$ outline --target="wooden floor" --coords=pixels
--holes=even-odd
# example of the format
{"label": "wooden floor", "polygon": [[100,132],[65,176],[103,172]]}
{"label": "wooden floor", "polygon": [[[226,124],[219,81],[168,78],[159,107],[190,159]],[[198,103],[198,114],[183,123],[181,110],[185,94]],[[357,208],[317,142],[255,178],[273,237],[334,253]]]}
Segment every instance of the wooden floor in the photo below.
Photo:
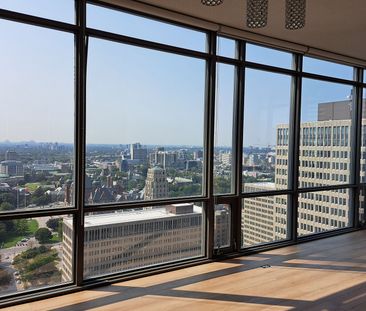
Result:
{"label": "wooden floor", "polygon": [[[43,310],[71,311],[84,310],[131,310],[135,311],[144,310],[164,311],[195,310],[223,311],[232,310],[328,310],[366,310],[366,230],[358,232],[261,253],[256,255],[197,266],[176,271],[116,284],[110,286],[3,309],[20,311]],[[265,269],[264,265],[271,265]]]}

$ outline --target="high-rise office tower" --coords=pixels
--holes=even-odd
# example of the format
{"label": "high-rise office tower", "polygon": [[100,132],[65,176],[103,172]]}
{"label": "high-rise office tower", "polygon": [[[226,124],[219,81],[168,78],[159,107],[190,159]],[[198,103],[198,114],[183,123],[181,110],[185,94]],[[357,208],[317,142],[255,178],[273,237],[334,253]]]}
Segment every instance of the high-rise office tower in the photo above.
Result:
{"label": "high-rise office tower", "polygon": [[13,150],[7,150],[5,153],[5,161],[16,161],[18,160],[18,156],[17,152],[16,152]]}
{"label": "high-rise office tower", "polygon": [[[304,122],[300,125],[299,186],[303,188],[315,187],[350,183],[349,174],[351,155],[351,120],[352,104],[351,100],[336,102],[318,104],[318,121]],[[343,188],[339,190],[323,191],[301,193],[298,199],[298,235],[305,235],[344,227],[348,226],[350,221],[349,208],[349,192]],[[289,214],[287,208],[287,196],[276,196],[249,198],[244,200],[242,229],[244,244],[249,245],[284,239],[288,236],[287,226]],[[277,131],[275,178],[275,183],[254,183],[245,185],[245,191],[257,191],[286,189],[288,184],[288,163],[289,125],[277,125]],[[364,178],[365,172],[363,172],[360,179]],[[361,165],[366,161],[361,159]],[[361,149],[365,149],[364,143]]]}
{"label": "high-rise office tower", "polygon": [[130,144],[130,151],[131,159],[134,160],[138,160],[142,162],[143,163],[147,162],[147,149],[142,147],[142,146],[140,143]]}

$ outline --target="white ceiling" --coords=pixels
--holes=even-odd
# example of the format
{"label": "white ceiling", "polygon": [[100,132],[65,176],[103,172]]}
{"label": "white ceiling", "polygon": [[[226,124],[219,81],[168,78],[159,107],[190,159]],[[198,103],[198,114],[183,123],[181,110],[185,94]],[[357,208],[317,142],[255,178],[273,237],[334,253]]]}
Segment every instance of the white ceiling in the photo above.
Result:
{"label": "white ceiling", "polygon": [[268,23],[265,28],[255,30],[246,28],[245,11],[246,13],[246,0],[225,0],[222,5],[215,7],[211,7],[203,6],[200,0],[139,0],[138,2],[150,4],[158,7],[167,9],[223,25],[244,30],[311,47],[366,61],[366,0],[307,0],[306,17],[306,25],[304,29],[292,31],[285,29],[284,22],[285,0],[269,0],[269,6]]}

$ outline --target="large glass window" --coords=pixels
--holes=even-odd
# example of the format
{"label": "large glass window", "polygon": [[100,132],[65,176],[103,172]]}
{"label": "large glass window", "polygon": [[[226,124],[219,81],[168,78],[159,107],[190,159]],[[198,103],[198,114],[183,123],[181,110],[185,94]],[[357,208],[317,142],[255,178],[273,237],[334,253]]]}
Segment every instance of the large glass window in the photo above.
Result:
{"label": "large glass window", "polygon": [[109,9],[94,5],[87,5],[87,26],[93,28],[99,29],[110,32],[137,38],[189,49],[205,52],[206,48],[206,33],[197,31],[187,28],[176,26],[172,24],[136,15]]}
{"label": "large glass window", "polygon": [[333,83],[307,79],[303,79],[301,119],[300,132],[299,186],[303,188],[342,184],[350,183],[351,135],[353,102],[352,97],[352,87]]}
{"label": "large glass window", "polygon": [[183,204],[174,204],[156,207],[150,207],[127,210],[119,210],[108,213],[88,213],[85,217],[84,262],[84,278],[90,278],[106,274],[121,272],[175,261],[204,256],[204,234],[205,214],[201,203],[185,203]]}
{"label": "large glass window", "polygon": [[290,76],[250,69],[246,69],[246,79],[245,92],[244,115],[243,167],[243,192],[249,192],[270,191],[278,189],[287,189],[288,185],[288,173],[289,129],[291,83]]}
{"label": "large glass window", "polygon": [[72,34],[17,23],[0,20],[0,34],[2,45],[0,52],[0,82],[2,89],[0,96],[0,106],[2,113],[0,128],[0,207],[1,212],[12,211],[20,211],[44,208],[61,208],[73,205],[74,185],[73,180],[74,170],[74,38]]}
{"label": "large glass window", "polygon": [[87,135],[86,182],[85,201],[89,204],[93,204],[140,200],[145,200],[198,195],[202,195],[202,175],[204,164],[203,136],[204,120],[205,61],[96,39],[91,39],[89,45],[87,97]]}
{"label": "large glass window", "polygon": [[30,218],[25,218],[9,220],[0,220],[0,290],[1,296],[12,294],[18,292],[56,285],[67,282],[71,282],[73,278],[73,220],[71,216],[64,215],[62,216]]}
{"label": "large glass window", "polygon": [[221,194],[233,192],[232,186],[233,168],[233,150],[232,146],[233,140],[233,116],[235,81],[235,67],[231,65],[219,64],[217,67],[216,103],[216,111],[215,116],[216,120],[215,125],[215,141],[214,164],[214,194]]}
{"label": "large glass window", "polygon": [[364,88],[363,92],[362,109],[361,130],[361,144],[360,157],[360,182],[362,183],[366,183],[366,92]]}
{"label": "large glass window", "polygon": [[298,235],[301,236],[349,227],[352,223],[350,209],[350,189],[334,189],[336,190],[303,193],[299,194],[298,219]]}

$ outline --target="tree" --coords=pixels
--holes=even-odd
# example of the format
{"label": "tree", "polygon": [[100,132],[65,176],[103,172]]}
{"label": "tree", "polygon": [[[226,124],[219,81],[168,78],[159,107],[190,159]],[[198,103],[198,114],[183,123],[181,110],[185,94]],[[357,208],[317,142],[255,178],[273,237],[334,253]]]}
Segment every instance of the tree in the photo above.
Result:
{"label": "tree", "polygon": [[9,232],[12,232],[17,229],[16,228],[13,220],[2,220],[4,221],[0,221],[0,243],[6,241],[9,235]]}
{"label": "tree", "polygon": [[16,198],[15,194],[11,193],[1,193],[0,196],[0,204],[5,202],[10,204],[14,206],[16,205]]}
{"label": "tree", "polygon": [[32,198],[32,202],[38,206],[44,206],[49,204],[50,202],[51,204],[51,197],[49,195],[45,194],[39,197]]}
{"label": "tree", "polygon": [[0,210],[3,211],[7,211],[15,209],[14,205],[11,204],[7,202],[4,202],[0,204]]}
{"label": "tree", "polygon": [[18,219],[14,221],[15,227],[17,232],[20,234],[24,235],[28,233],[29,225],[28,226],[28,221],[25,219]]}
{"label": "tree", "polygon": [[43,188],[41,187],[39,187],[33,192],[32,197],[35,198],[43,196],[45,192]]}
{"label": "tree", "polygon": [[1,221],[0,224],[0,242],[1,242],[5,241],[7,236],[6,223],[3,221]]}
{"label": "tree", "polygon": [[44,244],[48,242],[51,239],[52,235],[51,231],[49,229],[45,228],[39,228],[35,233],[35,238],[40,242],[38,243]]}
{"label": "tree", "polygon": [[50,218],[46,223],[47,227],[54,231],[56,231],[59,227],[60,221],[63,219],[59,218]]}

